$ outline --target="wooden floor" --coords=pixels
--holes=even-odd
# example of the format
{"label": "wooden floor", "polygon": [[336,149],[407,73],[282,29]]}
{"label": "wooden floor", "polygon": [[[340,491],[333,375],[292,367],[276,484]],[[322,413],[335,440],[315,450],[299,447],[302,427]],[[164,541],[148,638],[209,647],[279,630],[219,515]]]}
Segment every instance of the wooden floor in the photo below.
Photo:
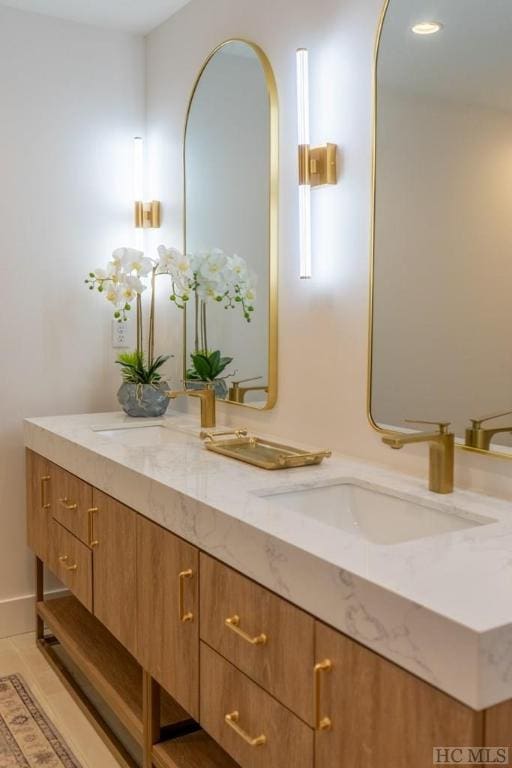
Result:
{"label": "wooden floor", "polygon": [[33,634],[26,634],[0,640],[0,675],[16,673],[21,674],[39,702],[70,747],[84,768],[119,768],[118,764],[73,700],[36,646]]}

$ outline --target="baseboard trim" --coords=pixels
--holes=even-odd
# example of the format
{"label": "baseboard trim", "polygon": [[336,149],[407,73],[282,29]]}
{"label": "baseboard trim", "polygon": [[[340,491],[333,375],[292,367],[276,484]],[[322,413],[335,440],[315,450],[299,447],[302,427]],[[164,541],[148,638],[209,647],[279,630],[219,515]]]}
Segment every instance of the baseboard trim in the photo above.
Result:
{"label": "baseboard trim", "polygon": [[[16,635],[30,632],[35,630],[35,595],[31,594],[4,600],[0,600],[0,638],[8,637]],[[60,589],[48,590],[45,594],[54,597],[59,597],[68,594],[68,590]]]}

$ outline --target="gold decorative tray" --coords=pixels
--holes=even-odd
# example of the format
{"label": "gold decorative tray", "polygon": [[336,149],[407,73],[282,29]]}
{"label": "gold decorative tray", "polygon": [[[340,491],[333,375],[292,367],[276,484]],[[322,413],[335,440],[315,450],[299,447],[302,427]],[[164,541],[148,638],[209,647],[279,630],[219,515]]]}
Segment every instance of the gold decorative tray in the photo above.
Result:
{"label": "gold decorative tray", "polygon": [[327,450],[315,452],[309,452],[289,446],[265,440],[255,436],[249,436],[247,430],[240,429],[232,432],[214,433],[210,432],[202,433],[206,448],[211,451],[235,459],[269,470],[292,468],[320,464],[323,459],[331,456],[331,451]]}

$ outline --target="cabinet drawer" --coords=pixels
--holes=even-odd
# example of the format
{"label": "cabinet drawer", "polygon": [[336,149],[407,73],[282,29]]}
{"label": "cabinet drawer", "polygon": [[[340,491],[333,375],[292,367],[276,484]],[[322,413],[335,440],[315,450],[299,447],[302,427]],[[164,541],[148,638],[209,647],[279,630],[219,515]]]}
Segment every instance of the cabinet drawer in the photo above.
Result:
{"label": "cabinet drawer", "polygon": [[48,566],[60,580],[84,605],[90,612],[93,608],[92,589],[92,551],[56,521],[52,519],[50,531],[50,546]]}
{"label": "cabinet drawer", "polygon": [[201,689],[200,712],[201,724],[204,728],[242,768],[279,768],[286,765],[295,768],[313,768],[314,731],[208,646],[201,642]]}
{"label": "cabinet drawer", "polygon": [[284,600],[208,556],[201,554],[200,633],[202,639],[309,724],[314,725],[313,700],[314,634],[314,619]]}
{"label": "cabinet drawer", "polygon": [[84,543],[89,544],[90,509],[92,508],[92,487],[80,479],[56,465],[52,465],[51,469],[52,483],[52,512],[54,519],[71,532]]}

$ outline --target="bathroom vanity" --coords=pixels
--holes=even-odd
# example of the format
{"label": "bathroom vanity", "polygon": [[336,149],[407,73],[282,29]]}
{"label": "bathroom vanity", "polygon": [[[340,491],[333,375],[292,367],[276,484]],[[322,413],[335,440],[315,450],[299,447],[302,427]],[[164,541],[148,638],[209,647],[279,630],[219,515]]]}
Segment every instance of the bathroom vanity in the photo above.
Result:
{"label": "bathroom vanity", "polygon": [[[508,746],[512,744],[512,608],[511,591],[512,511],[509,503],[463,491],[442,498],[428,492],[422,482],[337,456],[317,467],[270,473],[206,451],[189,416],[177,416],[142,424],[118,414],[99,414],[26,420],[28,541],[37,558],[37,641],[119,759],[119,764],[187,768],[337,768],[344,765],[371,768],[431,768],[435,746]],[[70,592],[44,594],[43,569],[53,572]]]}

